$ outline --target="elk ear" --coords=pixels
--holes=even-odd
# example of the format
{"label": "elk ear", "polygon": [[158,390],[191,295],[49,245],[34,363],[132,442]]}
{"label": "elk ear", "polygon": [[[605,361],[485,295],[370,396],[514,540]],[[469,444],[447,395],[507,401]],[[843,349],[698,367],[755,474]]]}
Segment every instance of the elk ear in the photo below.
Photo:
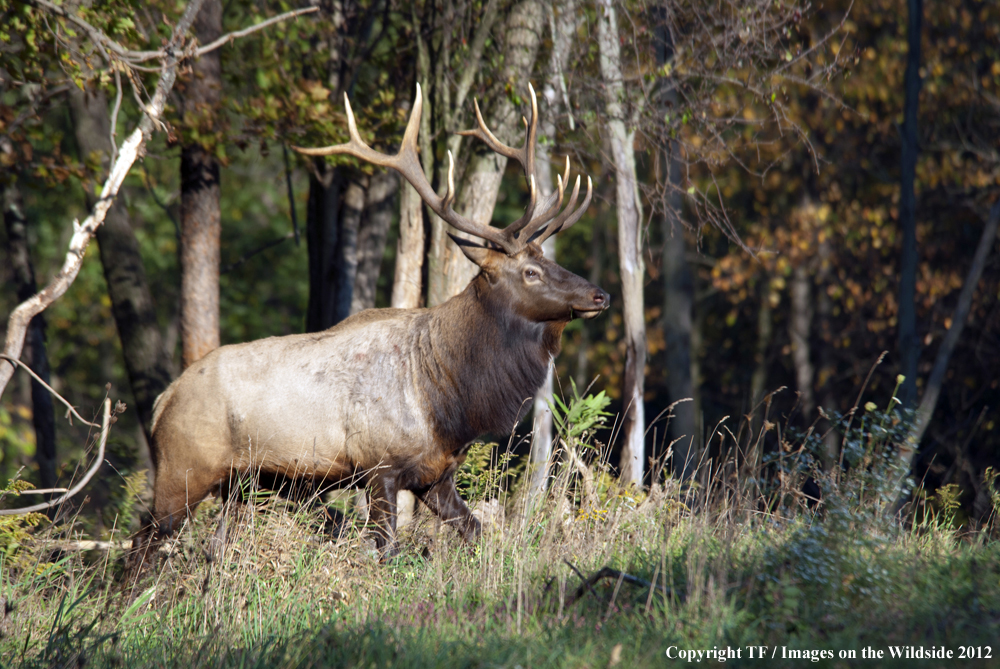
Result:
{"label": "elk ear", "polygon": [[485,246],[482,246],[463,238],[457,237],[449,233],[449,236],[462,251],[469,260],[484,270],[490,259],[503,253]]}

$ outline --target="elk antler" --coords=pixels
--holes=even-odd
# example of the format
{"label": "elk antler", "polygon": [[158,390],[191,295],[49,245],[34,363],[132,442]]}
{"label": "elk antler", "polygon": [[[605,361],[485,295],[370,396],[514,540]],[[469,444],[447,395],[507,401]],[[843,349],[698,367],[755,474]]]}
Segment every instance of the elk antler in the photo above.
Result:
{"label": "elk antler", "polygon": [[399,151],[394,157],[372,150],[362,139],[357,129],[355,118],[347,94],[344,95],[350,138],[349,143],[320,148],[291,147],[302,155],[319,156],[338,154],[352,155],[375,165],[393,168],[411,183],[426,204],[440,217],[459,230],[496,244],[512,255],[519,250],[518,246],[499,230],[463,217],[451,208],[455,196],[454,179],[454,161],[450,151],[447,191],[444,199],[437,195],[427,179],[419,163],[417,140],[422,110],[422,98],[420,86],[418,82],[413,106]]}
{"label": "elk antler", "polygon": [[321,156],[336,154],[352,155],[375,165],[393,168],[411,183],[426,204],[440,217],[458,230],[491,242],[503,249],[509,255],[515,255],[536,237],[540,243],[556,232],[568,228],[580,219],[591,201],[592,183],[588,176],[587,194],[582,205],[575,209],[581,183],[578,175],[568,206],[559,214],[570,172],[568,156],[563,176],[557,176],[558,188],[541,203],[542,213],[536,216],[537,194],[535,167],[538,116],[536,95],[530,83],[531,121],[523,120],[527,131],[521,148],[515,149],[500,142],[485,124],[477,101],[473,102],[479,127],[457,134],[478,138],[494,152],[520,162],[529,185],[530,199],[524,215],[501,231],[488,225],[472,221],[455,212],[451,205],[456,195],[454,181],[454,160],[450,150],[447,189],[443,199],[436,193],[427,179],[419,163],[417,138],[422,110],[421,88],[418,82],[413,106],[399,151],[394,157],[372,150],[360,137],[353,112],[346,94],[345,102],[350,138],[349,143],[320,148],[291,147],[302,155]]}
{"label": "elk antler", "polygon": [[557,217],[563,202],[564,189],[569,180],[570,166],[568,156],[563,176],[557,176],[557,189],[541,203],[542,214],[535,216],[537,201],[537,189],[535,167],[535,152],[537,141],[538,108],[535,91],[529,81],[528,85],[531,105],[531,121],[524,120],[526,132],[522,148],[516,149],[501,143],[486,125],[476,99],[474,103],[478,128],[460,131],[460,135],[474,137],[485,143],[493,152],[520,161],[528,183],[530,196],[529,203],[524,215],[504,229],[503,233],[522,247],[536,237],[540,243],[556,232],[568,228],[580,219],[590,203],[592,192],[592,182],[588,176],[588,190],[582,207],[575,209],[579,188],[579,176],[569,204],[563,212]]}

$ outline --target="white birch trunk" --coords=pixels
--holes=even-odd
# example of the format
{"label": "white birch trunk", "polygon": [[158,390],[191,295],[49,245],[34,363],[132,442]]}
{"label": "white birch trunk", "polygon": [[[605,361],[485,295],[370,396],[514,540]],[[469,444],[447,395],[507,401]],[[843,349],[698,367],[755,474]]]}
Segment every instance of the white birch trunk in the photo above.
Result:
{"label": "white birch trunk", "polygon": [[641,250],[641,232],[642,208],[638,193],[634,149],[634,131],[626,127],[623,102],[625,97],[616,11],[612,0],[598,0],[598,34],[601,76],[604,83],[606,126],[615,168],[619,258],[623,298],[623,315],[627,351],[622,398],[625,414],[622,429],[621,475],[626,482],[642,485],[645,461],[644,436],[645,428],[643,392],[646,349],[643,291],[644,265]]}
{"label": "white birch trunk", "polygon": [[418,193],[408,182],[402,180],[400,196],[400,222],[391,305],[394,308],[416,308],[420,306],[422,287],[422,276],[424,241],[423,203]]}
{"label": "white birch trunk", "polygon": [[[572,111],[569,105],[563,73],[567,65],[579,21],[576,0],[554,0],[545,8],[553,45],[549,65],[549,70],[542,93],[543,107],[540,112],[539,133],[539,143],[536,155],[536,169],[538,176],[540,197],[547,197],[552,191],[552,157],[550,151],[555,142],[557,113],[563,105],[569,115],[571,129],[573,125]],[[530,462],[529,494],[533,500],[546,491],[549,462],[551,458],[553,442],[553,422],[550,407],[553,394],[553,380],[554,368],[550,370],[545,382],[535,395],[533,410],[534,418]],[[542,245],[545,257],[556,261],[556,236],[552,235]]]}
{"label": "white birch trunk", "polygon": [[811,278],[804,259],[793,269],[790,285],[790,303],[791,311],[789,325],[789,332],[799,400],[804,423],[808,425],[812,422],[815,405],[813,388],[814,370],[811,360],[810,343],[809,337],[813,315]]}
{"label": "white birch trunk", "polygon": [[[505,64],[501,71],[500,81],[516,82],[518,95],[527,95],[527,83],[533,69],[544,28],[545,19],[541,4],[535,0],[524,0],[512,9],[506,23],[503,59]],[[473,155],[467,168],[458,193],[456,211],[471,220],[491,225],[495,205],[507,161],[505,157],[490,152]],[[479,271],[446,236],[444,223],[433,216],[434,229],[432,234],[431,263],[432,273],[429,277],[428,302],[430,307],[443,302],[462,291]],[[506,94],[495,94],[483,112],[493,131],[500,140],[515,146],[520,143],[521,113]],[[447,231],[459,237],[469,237],[449,227]]]}

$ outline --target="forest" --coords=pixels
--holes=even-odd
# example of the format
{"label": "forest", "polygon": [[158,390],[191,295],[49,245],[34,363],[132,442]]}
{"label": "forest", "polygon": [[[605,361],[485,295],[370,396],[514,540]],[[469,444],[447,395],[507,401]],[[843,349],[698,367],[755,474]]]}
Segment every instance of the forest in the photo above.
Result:
{"label": "forest", "polygon": [[[988,1],[684,0],[0,0],[0,186],[3,190],[0,393],[0,666],[133,666],[662,666],[666,650],[758,646],[818,650],[851,667],[865,645],[945,646],[987,664],[1000,626],[1000,484],[1000,256],[1000,5]],[[543,243],[544,256],[611,294],[610,307],[594,318],[570,320],[547,382],[508,432],[479,435],[454,481],[483,524],[484,537],[470,547],[412,498],[400,498],[400,557],[382,562],[370,543],[365,490],[335,491],[302,506],[241,481],[242,504],[216,498],[193,511],[150,575],[128,569],[128,547],[151,505],[151,439],[155,400],[187,368],[220,346],[325,330],[366,309],[432,309],[464,291],[479,271],[451,236],[468,239],[397,172],[347,155],[307,156],[298,149],[348,143],[350,122],[373,149],[392,156],[399,148],[418,95],[423,108],[416,148],[428,186],[464,219],[502,229],[557,191],[592,194],[579,222]],[[483,124],[510,147],[538,132],[532,172],[466,131]],[[212,548],[213,531],[231,514],[236,528],[223,548]]]}

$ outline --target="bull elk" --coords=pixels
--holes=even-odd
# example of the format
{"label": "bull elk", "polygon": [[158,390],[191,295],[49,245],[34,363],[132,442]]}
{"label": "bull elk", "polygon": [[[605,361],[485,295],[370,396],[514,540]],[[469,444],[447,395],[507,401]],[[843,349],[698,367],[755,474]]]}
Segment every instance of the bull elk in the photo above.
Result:
{"label": "bull elk", "polygon": [[530,200],[523,217],[502,230],[461,216],[454,209],[454,161],[449,151],[448,181],[443,199],[434,191],[419,164],[417,140],[422,104],[419,84],[399,152],[394,157],[374,151],[360,137],[347,95],[345,99],[350,142],[325,148],[295,149],[308,157],[345,154],[400,172],[413,186],[431,210],[455,228],[483,240],[482,245],[454,238],[466,256],[482,269],[463,292],[443,304],[429,309],[372,309],[356,314],[324,332],[277,337],[219,348],[187,368],[155,402],[151,446],[155,474],[153,520],[137,538],[138,551],[172,533],[197,504],[211,494],[226,495],[233,475],[259,471],[268,480],[299,480],[316,490],[358,480],[369,488],[377,546],[384,556],[395,554],[396,491],[412,490],[432,511],[470,542],[480,536],[481,526],[456,491],[453,477],[473,439],[486,432],[507,432],[522,417],[527,403],[543,382],[567,324],[574,318],[592,318],[608,307],[609,294],[542,256],[540,242],[577,222],[591,202],[592,184],[588,177],[586,197],[578,208],[581,177],[577,176],[567,207],[562,208],[570,161],[553,194],[539,203],[535,178],[537,102],[531,90],[531,117],[521,149],[503,145],[486,126],[476,102],[478,128],[460,133],[480,140],[496,153],[520,161],[529,184]]}

